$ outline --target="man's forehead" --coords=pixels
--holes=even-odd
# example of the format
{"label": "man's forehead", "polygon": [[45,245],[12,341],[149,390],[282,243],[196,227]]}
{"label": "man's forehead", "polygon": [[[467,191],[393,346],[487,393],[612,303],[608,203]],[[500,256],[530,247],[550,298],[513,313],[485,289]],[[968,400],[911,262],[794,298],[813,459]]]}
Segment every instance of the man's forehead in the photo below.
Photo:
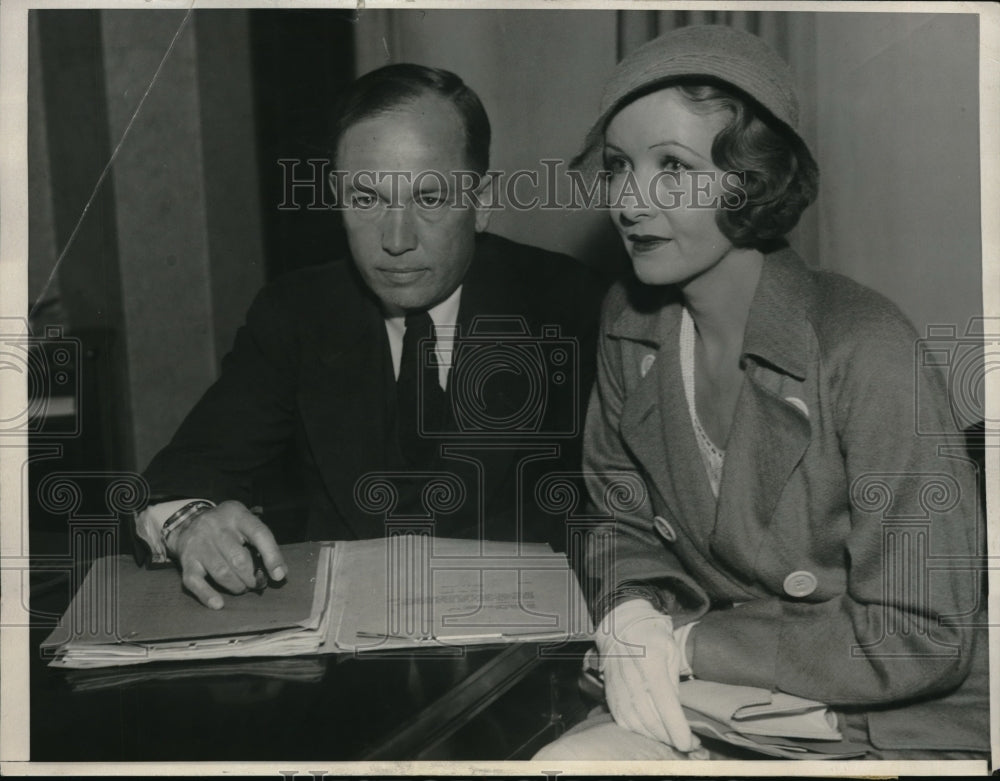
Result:
{"label": "man's forehead", "polygon": [[342,170],[409,171],[438,170],[444,172],[466,168],[465,141],[464,128],[461,115],[451,102],[437,95],[424,95],[400,105],[360,120],[346,129],[338,146],[337,167]]}

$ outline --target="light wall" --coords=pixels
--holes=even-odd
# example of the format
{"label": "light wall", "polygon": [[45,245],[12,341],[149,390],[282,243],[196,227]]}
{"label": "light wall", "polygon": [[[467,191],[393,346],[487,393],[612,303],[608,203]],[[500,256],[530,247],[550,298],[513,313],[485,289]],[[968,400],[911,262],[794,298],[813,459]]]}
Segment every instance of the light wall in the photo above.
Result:
{"label": "light wall", "polygon": [[[39,131],[28,145],[29,167],[33,175],[29,177],[29,244],[31,255],[29,266],[29,300],[33,302],[43,299],[57,299],[59,294],[58,274],[53,274],[58,256],[52,198],[52,181],[47,134]],[[40,56],[40,42],[37,15],[30,15],[29,20],[29,59],[28,124],[33,128],[46,128],[46,109],[42,91],[39,87],[42,68]]]}
{"label": "light wall", "polygon": [[819,209],[821,264],[873,287],[896,301],[923,334],[929,324],[954,324],[962,333],[970,319],[982,314],[981,280],[977,16],[971,15],[829,14],[817,14],[817,130],[823,183]]}
{"label": "light wall", "polygon": [[[264,276],[257,190],[247,22],[245,13],[212,16],[210,21],[195,14],[182,28],[183,13],[102,12],[102,37],[111,139],[124,139],[113,172],[117,204],[118,247],[128,352],[129,381],[133,408],[135,462],[141,469],[169,439],[183,417],[217,375],[219,362]],[[160,63],[172,42],[171,55]]]}

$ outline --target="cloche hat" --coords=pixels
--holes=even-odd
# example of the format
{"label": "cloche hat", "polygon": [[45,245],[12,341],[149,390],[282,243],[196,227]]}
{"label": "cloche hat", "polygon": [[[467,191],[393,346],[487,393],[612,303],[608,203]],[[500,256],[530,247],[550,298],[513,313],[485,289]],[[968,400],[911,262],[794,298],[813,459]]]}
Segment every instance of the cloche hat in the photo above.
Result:
{"label": "cloche hat", "polygon": [[622,107],[640,94],[650,91],[658,84],[684,77],[708,77],[732,85],[755,101],[805,143],[798,134],[799,107],[787,65],[769,45],[751,33],[720,25],[698,25],[678,28],[646,43],[625,57],[616,68],[605,87],[598,119],[587,134],[584,149],[575,161],[583,168],[596,169],[606,127],[610,120]]}

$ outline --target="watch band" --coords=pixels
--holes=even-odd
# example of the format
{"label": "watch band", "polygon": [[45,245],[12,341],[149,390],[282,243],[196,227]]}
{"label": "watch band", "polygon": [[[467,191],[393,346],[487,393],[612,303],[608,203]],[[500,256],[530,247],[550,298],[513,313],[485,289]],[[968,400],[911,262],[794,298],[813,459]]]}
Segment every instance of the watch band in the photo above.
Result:
{"label": "watch band", "polygon": [[170,534],[204,511],[214,508],[215,504],[206,500],[197,500],[186,504],[171,515],[165,520],[161,528],[161,535],[165,546]]}

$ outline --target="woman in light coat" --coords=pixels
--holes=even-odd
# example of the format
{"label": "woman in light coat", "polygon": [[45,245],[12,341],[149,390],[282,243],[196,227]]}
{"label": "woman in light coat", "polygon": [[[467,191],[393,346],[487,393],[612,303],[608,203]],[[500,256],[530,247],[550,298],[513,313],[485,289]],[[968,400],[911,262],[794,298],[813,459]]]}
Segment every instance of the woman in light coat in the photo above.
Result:
{"label": "woman in light coat", "polygon": [[682,676],[781,691],[829,704],[845,740],[863,746],[867,758],[984,757],[988,747],[986,628],[973,626],[986,610],[980,586],[982,538],[975,473],[957,439],[942,375],[915,359],[918,335],[892,302],[845,277],[808,269],[783,240],[817,193],[818,168],[797,130],[798,108],[787,69],[757,37],[722,26],[679,28],[635,51],[614,72],[581,160],[608,172],[611,216],[632,261],[634,278],[612,289],[604,303],[597,382],[586,421],[584,469],[595,507],[615,519],[613,547],[592,550],[587,573],[598,588],[594,611],[607,708],[538,754],[543,759],[649,759],[726,756],[717,743],[700,744],[686,720],[677,694]]}

